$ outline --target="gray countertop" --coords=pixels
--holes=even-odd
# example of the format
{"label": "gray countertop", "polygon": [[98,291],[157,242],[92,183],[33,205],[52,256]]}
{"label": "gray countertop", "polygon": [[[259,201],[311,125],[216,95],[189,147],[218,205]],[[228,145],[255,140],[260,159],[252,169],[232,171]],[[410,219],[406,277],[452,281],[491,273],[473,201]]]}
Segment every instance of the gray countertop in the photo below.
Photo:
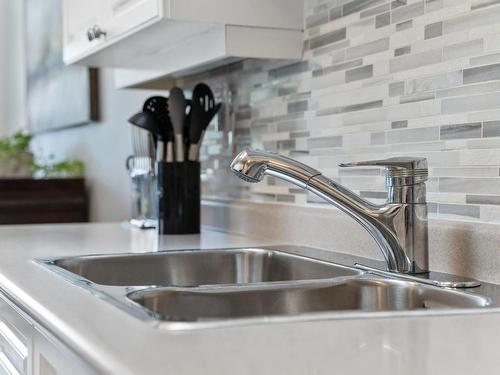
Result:
{"label": "gray countertop", "polygon": [[0,263],[0,287],[36,320],[100,372],[118,374],[288,374],[354,374],[361,373],[440,374],[447,373],[464,374],[480,371],[494,373],[500,364],[497,348],[500,344],[500,313],[495,310],[485,314],[463,315],[420,315],[400,317],[376,317],[368,319],[344,319],[257,325],[185,331],[167,331],[135,318],[33,262],[33,258],[150,251],[175,249],[216,248],[275,245],[268,241],[211,231],[192,236],[164,236],[159,239],[153,231],[139,231],[117,223],[96,224],[19,226],[4,226],[0,228],[0,246],[2,250],[2,259]]}

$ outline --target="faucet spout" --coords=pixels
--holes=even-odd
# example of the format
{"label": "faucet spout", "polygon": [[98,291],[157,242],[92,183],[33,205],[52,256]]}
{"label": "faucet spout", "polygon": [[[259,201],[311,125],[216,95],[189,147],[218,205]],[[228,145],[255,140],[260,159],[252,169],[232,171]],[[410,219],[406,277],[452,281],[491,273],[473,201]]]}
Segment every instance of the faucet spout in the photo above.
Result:
{"label": "faucet spout", "polygon": [[[292,159],[273,153],[261,151],[244,150],[231,163],[231,170],[246,182],[260,182],[265,175],[275,176],[312,192],[338,208],[352,217],[369,232],[381,249],[389,271],[404,273],[417,273],[428,272],[427,207],[425,201],[425,181],[427,176],[425,159],[411,158],[398,158],[372,162],[369,165],[382,165],[387,167],[388,202],[383,205],[372,204],[345,187],[324,176],[317,170]],[[413,173],[410,172],[409,164],[416,166]]]}

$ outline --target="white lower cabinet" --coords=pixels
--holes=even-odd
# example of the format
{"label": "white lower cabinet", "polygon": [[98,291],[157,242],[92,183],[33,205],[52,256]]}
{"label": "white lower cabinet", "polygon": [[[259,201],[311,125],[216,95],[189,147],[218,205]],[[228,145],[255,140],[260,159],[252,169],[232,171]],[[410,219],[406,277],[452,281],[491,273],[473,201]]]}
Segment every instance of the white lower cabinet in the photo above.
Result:
{"label": "white lower cabinet", "polygon": [[0,294],[0,375],[79,375],[96,373],[81,360],[58,340],[41,327],[2,294]]}
{"label": "white lower cabinet", "polygon": [[35,328],[34,332],[33,343],[32,361],[33,363],[33,374],[38,375],[63,375],[67,374],[76,375],[84,375],[93,373],[90,369],[86,368],[76,356],[65,348],[61,344],[45,334],[40,332]]}

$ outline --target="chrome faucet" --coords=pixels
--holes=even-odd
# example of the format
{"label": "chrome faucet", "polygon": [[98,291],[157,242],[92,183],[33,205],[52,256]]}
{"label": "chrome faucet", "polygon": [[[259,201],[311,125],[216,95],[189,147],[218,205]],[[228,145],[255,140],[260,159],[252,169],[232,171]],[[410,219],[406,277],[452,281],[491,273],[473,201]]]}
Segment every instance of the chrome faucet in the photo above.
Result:
{"label": "chrome faucet", "polygon": [[270,152],[247,150],[242,152],[231,162],[231,168],[239,177],[248,182],[260,182],[265,175],[277,177],[308,190],[324,199],[352,217],[368,231],[381,249],[389,271],[408,274],[428,273],[428,241],[427,218],[426,189],[425,182],[428,176],[427,162],[425,158],[407,157],[398,157],[380,160],[340,164],[341,167],[367,166],[376,166],[385,167],[386,183],[388,189],[387,202],[382,205],[375,205],[363,199],[350,190],[322,175],[319,171],[292,159]]}

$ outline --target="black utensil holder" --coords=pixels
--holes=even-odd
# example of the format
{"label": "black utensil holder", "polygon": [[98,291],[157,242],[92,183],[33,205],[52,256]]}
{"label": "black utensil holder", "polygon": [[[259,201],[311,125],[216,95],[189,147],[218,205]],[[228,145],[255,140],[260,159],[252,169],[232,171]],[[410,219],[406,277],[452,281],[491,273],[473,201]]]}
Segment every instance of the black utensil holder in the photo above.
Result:
{"label": "black utensil holder", "polygon": [[164,162],[157,162],[158,204],[159,204],[158,217],[158,234],[196,234],[200,233],[200,163],[191,161],[170,163]]}

